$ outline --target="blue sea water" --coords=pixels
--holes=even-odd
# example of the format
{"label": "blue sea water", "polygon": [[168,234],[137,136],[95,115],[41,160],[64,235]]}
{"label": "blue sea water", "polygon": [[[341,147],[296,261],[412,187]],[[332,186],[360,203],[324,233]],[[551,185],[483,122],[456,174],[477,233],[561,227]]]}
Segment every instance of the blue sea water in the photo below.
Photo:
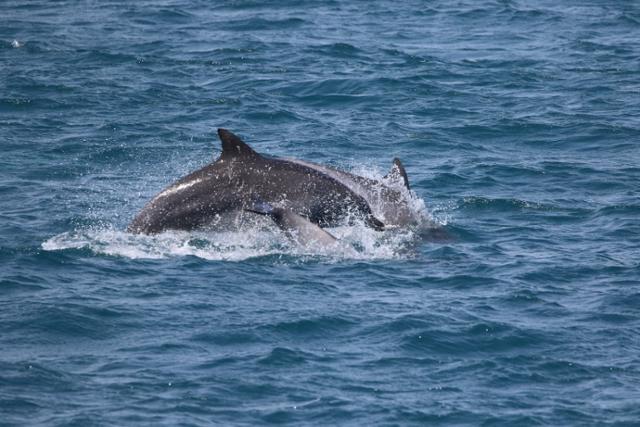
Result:
{"label": "blue sea water", "polygon": [[[0,4],[0,419],[2,425],[435,425],[640,425],[640,3],[633,1],[329,1],[33,1],[5,1]],[[261,153],[332,165],[374,178],[384,175],[395,155],[404,161],[415,196],[413,208],[438,225],[438,234],[416,229],[378,233],[357,225],[333,229],[357,254],[300,251],[273,231],[167,233],[157,236],[130,236],[123,229],[145,202],[176,179],[216,158],[220,150],[215,128],[230,128]]]}

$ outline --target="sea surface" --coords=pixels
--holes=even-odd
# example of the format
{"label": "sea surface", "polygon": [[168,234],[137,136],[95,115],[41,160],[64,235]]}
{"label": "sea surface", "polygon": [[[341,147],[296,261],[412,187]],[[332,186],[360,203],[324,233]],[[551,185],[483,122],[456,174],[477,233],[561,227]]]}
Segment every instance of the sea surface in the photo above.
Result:
{"label": "sea surface", "polygon": [[[478,425],[491,426],[580,425],[640,426],[640,2],[603,0],[381,1],[29,1],[0,2],[0,426],[99,426],[254,426],[259,425],[332,426]],[[158,191],[220,155],[217,127],[230,128],[260,153],[326,164],[372,178],[384,177],[396,155],[405,163],[413,193],[412,209],[426,220],[421,226],[376,233],[358,223],[330,229],[349,250],[325,252],[293,245],[274,228],[164,233],[156,236],[135,236],[124,232],[129,221]]]}

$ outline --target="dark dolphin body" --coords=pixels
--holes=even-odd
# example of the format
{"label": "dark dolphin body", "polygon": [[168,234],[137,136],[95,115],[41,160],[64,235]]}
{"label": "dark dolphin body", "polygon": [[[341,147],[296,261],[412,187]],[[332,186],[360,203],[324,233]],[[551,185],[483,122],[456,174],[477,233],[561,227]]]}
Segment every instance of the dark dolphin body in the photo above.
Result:
{"label": "dark dolphin body", "polygon": [[[170,229],[189,230],[218,223],[225,217],[235,218],[246,211],[251,211],[255,200],[261,200],[280,209],[289,210],[319,226],[333,226],[351,216],[362,217],[368,225],[381,230],[385,225],[374,215],[370,204],[376,196],[383,204],[382,214],[392,223],[408,221],[408,207],[400,192],[389,188],[376,181],[326,167],[296,160],[288,160],[261,156],[228,130],[218,128],[218,134],[222,142],[222,153],[216,161],[180,179],[153,198],[136,216],[128,227],[129,232],[151,234]],[[406,179],[406,173],[397,161],[395,173]]]}

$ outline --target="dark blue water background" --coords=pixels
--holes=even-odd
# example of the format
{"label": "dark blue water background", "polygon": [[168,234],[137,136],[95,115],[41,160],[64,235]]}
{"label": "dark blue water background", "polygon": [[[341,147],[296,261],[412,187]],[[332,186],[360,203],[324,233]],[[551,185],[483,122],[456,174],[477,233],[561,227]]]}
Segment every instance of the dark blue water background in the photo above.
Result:
{"label": "dark blue water background", "polygon": [[[0,15],[0,421],[4,425],[405,425],[638,425],[640,421],[640,4],[633,1],[273,1],[150,1],[4,1]],[[273,232],[171,233],[155,237],[136,237],[123,233],[127,223],[149,198],[176,179],[219,155],[216,127],[231,128],[260,152],[323,163],[375,177],[383,176],[395,155],[404,160],[417,200],[415,208],[439,223],[450,238],[435,238],[422,230],[376,233],[356,225],[333,231],[358,250],[358,256],[301,252]]]}

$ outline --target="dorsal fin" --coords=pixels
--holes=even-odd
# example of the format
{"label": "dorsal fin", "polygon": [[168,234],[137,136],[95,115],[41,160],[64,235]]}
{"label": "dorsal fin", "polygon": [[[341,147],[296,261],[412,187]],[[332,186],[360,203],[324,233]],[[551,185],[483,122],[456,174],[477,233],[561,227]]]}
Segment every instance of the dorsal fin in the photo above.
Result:
{"label": "dorsal fin", "polygon": [[396,180],[401,180],[408,191],[410,189],[408,177],[405,169],[401,162],[398,158],[394,158],[392,167],[388,174],[383,178],[388,179],[395,181]]}
{"label": "dorsal fin", "polygon": [[222,144],[222,148],[221,159],[228,159],[260,156],[256,152],[237,136],[226,129],[220,128],[218,130],[218,134]]}

